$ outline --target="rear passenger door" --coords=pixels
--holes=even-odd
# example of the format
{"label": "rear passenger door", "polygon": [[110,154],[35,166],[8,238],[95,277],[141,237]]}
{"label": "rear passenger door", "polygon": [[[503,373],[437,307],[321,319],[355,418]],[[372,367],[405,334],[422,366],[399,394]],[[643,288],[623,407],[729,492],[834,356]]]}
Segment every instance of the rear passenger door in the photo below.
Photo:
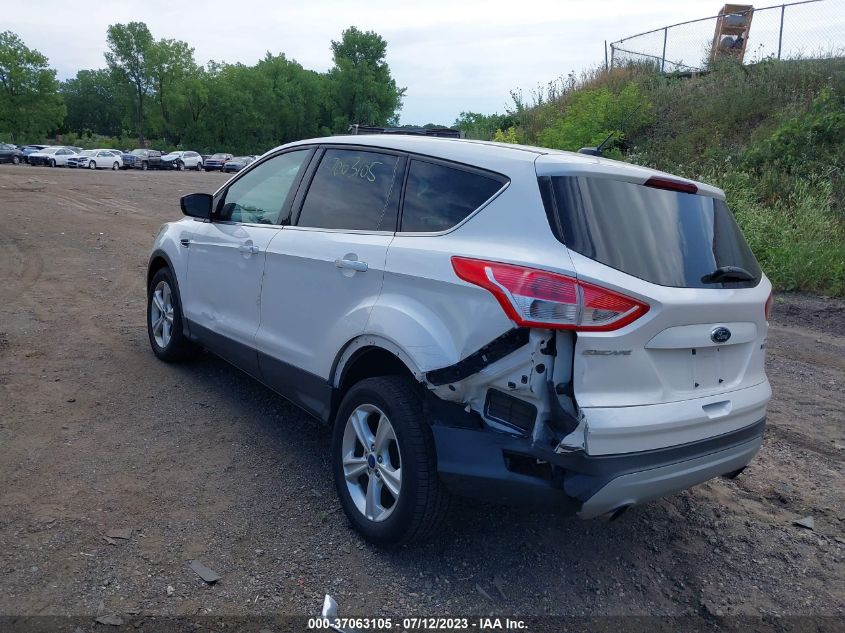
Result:
{"label": "rear passenger door", "polygon": [[327,148],[317,159],[294,204],[294,222],[277,235],[268,247],[261,301],[261,324],[256,339],[262,375],[268,384],[316,415],[328,416],[328,378],[337,353],[346,342],[363,332],[382,285],[387,250],[395,232],[406,157],[401,153],[345,146]]}

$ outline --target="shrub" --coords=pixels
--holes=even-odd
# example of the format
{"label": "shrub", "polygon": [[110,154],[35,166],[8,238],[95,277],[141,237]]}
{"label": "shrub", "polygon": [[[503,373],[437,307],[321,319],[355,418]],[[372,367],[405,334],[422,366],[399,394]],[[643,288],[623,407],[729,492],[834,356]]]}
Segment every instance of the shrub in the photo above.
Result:
{"label": "shrub", "polygon": [[612,134],[611,146],[618,146],[624,142],[626,135],[645,127],[653,122],[654,112],[652,103],[644,96],[636,83],[630,81],[618,93],[614,93],[606,86],[581,90],[572,95],[561,114],[550,126],[539,135],[539,143],[546,147],[575,151],[584,146],[597,146]]}

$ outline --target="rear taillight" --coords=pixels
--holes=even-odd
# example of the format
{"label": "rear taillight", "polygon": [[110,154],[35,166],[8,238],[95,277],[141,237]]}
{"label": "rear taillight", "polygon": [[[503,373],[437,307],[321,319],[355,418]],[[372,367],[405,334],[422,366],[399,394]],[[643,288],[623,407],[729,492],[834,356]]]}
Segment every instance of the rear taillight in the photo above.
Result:
{"label": "rear taillight", "polygon": [[764,308],[764,313],[766,321],[769,321],[774,301],[773,295],[771,291],[765,303]]}
{"label": "rear taillight", "polygon": [[582,331],[607,331],[619,329],[639,318],[649,310],[648,304],[618,293],[562,275],[541,270],[508,264],[460,257],[452,257],[452,265],[459,278],[488,290],[494,295],[509,318],[519,326],[577,330]]}

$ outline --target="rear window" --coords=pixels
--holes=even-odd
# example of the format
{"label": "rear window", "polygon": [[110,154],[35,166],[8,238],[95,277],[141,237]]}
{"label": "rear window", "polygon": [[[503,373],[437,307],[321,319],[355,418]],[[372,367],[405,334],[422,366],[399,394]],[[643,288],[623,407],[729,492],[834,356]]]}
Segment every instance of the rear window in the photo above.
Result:
{"label": "rear window", "polygon": [[449,229],[462,221],[495,194],[504,184],[502,180],[466,170],[418,160],[412,160],[410,165],[404,199],[400,232],[437,232]]}
{"label": "rear window", "polygon": [[725,202],[712,197],[655,188],[604,178],[576,177],[552,177],[541,181],[550,221],[557,237],[570,249],[584,256],[641,279],[664,286],[696,288],[755,287],[761,279],[761,270]]}

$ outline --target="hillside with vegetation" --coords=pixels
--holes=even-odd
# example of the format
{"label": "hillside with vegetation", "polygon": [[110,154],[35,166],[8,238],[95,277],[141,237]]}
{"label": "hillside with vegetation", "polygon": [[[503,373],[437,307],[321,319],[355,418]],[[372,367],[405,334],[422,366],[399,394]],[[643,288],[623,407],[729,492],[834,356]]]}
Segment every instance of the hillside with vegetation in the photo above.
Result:
{"label": "hillside with vegetation", "polygon": [[749,67],[730,63],[713,67],[709,73],[693,77],[665,76],[644,65],[590,72],[578,77],[572,75],[526,94],[512,92],[513,106],[503,115],[462,114],[456,123],[471,138],[494,139],[569,150],[598,145],[612,133],[606,155],[715,184],[726,191],[729,203],[763,267],[778,289],[845,296],[845,58],[825,60],[766,61]]}

